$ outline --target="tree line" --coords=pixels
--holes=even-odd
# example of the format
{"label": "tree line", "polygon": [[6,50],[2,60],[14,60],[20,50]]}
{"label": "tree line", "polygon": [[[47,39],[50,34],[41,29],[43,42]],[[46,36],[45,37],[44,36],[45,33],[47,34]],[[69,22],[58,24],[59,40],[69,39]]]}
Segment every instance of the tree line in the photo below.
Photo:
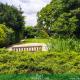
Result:
{"label": "tree line", "polygon": [[38,20],[37,20],[38,22],[37,27],[47,32],[50,36],[65,37],[75,37],[80,38],[80,0],[53,0],[49,3],[51,4],[49,4],[45,7],[39,12],[38,13]]}
{"label": "tree line", "polygon": [[22,14],[24,13],[21,11],[21,7],[20,9],[15,8],[17,7],[11,6],[10,6],[7,4],[0,3],[0,47],[6,46],[20,41],[20,40],[23,36],[23,31],[25,22],[24,24],[24,16]]}
{"label": "tree line", "polygon": [[38,18],[37,21],[38,22],[36,26],[34,27],[24,27],[25,25],[23,13],[21,9],[22,8],[18,9],[12,5],[13,6],[7,5],[9,4],[4,4],[0,3],[0,47],[6,46],[20,41],[23,37],[31,38],[40,37],[44,38],[53,36],[56,37],[73,37],[80,38],[80,1],[78,0],[52,0],[46,7],[42,8],[42,10],[41,11],[37,13]]}

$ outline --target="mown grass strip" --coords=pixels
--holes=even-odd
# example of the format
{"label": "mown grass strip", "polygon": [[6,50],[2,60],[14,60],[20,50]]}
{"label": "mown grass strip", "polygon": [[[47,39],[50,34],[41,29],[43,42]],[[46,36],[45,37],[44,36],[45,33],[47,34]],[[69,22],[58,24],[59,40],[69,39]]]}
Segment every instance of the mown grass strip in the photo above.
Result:
{"label": "mown grass strip", "polygon": [[0,74],[0,80],[80,80],[80,74]]}

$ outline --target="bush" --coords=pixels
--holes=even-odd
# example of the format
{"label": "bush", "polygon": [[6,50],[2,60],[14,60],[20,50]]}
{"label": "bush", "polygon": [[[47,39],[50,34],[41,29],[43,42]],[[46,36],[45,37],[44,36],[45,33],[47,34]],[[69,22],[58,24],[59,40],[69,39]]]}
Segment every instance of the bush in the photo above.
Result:
{"label": "bush", "polygon": [[47,52],[35,52],[34,54],[30,52],[18,52],[8,51],[4,49],[0,49],[0,73],[11,73],[9,74],[14,73],[55,73],[53,74],[60,73],[80,73],[79,65],[80,57],[80,53],[74,52],[75,51],[65,52],[49,52],[51,53]]}
{"label": "bush", "polygon": [[0,25],[0,47],[2,47],[5,43],[7,34],[6,36],[6,34],[3,28],[2,29],[3,25]]}
{"label": "bush", "polygon": [[50,36],[47,34],[48,33],[43,30],[40,30],[34,27],[26,27],[24,32],[24,36],[28,38],[48,38]]}
{"label": "bush", "polygon": [[26,27],[24,31],[24,36],[28,38],[35,38],[33,37],[37,36],[37,31],[34,27],[30,26],[28,27]]}
{"label": "bush", "polygon": [[5,47],[9,45],[10,44],[15,43],[15,36],[14,32],[11,28],[7,28],[5,25],[1,24],[0,25],[0,47],[4,47],[5,45]]}
{"label": "bush", "polygon": [[47,32],[43,30],[39,30],[38,34],[37,32],[37,37],[42,38],[48,38],[49,36]]}
{"label": "bush", "polygon": [[6,43],[5,45],[9,45],[15,43],[16,41],[15,33],[10,27],[8,30],[8,27],[6,31],[5,31],[7,36]]}

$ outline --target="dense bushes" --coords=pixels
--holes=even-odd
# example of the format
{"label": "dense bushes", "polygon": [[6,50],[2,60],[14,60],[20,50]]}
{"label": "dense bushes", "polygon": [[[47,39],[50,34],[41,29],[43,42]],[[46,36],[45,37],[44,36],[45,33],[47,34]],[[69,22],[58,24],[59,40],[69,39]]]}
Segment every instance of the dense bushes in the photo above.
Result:
{"label": "dense bushes", "polygon": [[35,28],[31,26],[27,26],[26,28],[25,26],[24,35],[25,37],[30,38],[35,38],[33,37],[37,36],[37,29],[35,29]]}
{"label": "dense bushes", "polygon": [[57,52],[49,52],[51,53],[47,52],[35,52],[35,54],[34,54],[30,52],[18,52],[20,53],[16,52],[12,52],[12,51],[10,52],[4,49],[0,49],[0,73],[73,73],[77,72],[75,73],[80,73],[80,68],[79,70],[80,63],[79,65],[80,57],[80,53],[77,53],[73,51],[67,52],[61,52],[63,53]]}
{"label": "dense bushes", "polygon": [[[13,43],[18,42],[23,38],[23,32],[24,26],[23,28],[24,24],[24,16],[22,15],[23,11],[22,13],[21,9],[17,9],[16,7],[8,5],[9,4],[4,4],[0,3],[0,25],[1,23],[0,28],[0,47],[4,47],[8,45]],[[2,25],[3,24],[5,25]]]}
{"label": "dense bushes", "polygon": [[11,44],[17,42],[15,40],[15,36],[14,32],[11,28],[7,28],[5,25],[1,24],[0,25],[0,47],[4,47],[5,45],[5,47]]}
{"label": "dense bushes", "polygon": [[24,25],[24,16],[22,14],[24,13],[21,11],[21,7],[20,9],[17,9],[16,7],[8,5],[9,4],[4,4],[0,3],[0,24],[6,23],[5,24],[6,26],[13,29],[15,32],[18,31],[22,30]]}
{"label": "dense bushes", "polygon": [[16,41],[12,38],[15,37],[14,32],[13,30],[6,27],[5,25],[1,24],[0,25],[0,47],[6,46]]}
{"label": "dense bushes", "polygon": [[39,30],[38,34],[37,32],[37,37],[42,38],[48,38],[49,36],[47,32],[43,30]]}
{"label": "dense bushes", "polygon": [[46,31],[42,30],[39,29],[35,27],[29,26],[30,27],[25,27],[24,34],[25,37],[30,38],[48,38],[49,36]]}
{"label": "dense bushes", "polygon": [[0,27],[0,45],[1,47],[3,43],[4,44],[6,37],[6,35],[3,29]]}

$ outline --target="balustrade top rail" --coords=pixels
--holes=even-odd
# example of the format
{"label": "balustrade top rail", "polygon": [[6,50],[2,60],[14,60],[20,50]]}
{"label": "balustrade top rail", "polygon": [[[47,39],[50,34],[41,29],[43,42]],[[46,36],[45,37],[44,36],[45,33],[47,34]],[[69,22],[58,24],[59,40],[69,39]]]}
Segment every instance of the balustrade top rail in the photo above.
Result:
{"label": "balustrade top rail", "polygon": [[42,51],[42,46],[27,46],[25,47],[12,47],[12,51],[19,51],[17,52],[22,51],[29,51],[33,52],[38,51]]}

